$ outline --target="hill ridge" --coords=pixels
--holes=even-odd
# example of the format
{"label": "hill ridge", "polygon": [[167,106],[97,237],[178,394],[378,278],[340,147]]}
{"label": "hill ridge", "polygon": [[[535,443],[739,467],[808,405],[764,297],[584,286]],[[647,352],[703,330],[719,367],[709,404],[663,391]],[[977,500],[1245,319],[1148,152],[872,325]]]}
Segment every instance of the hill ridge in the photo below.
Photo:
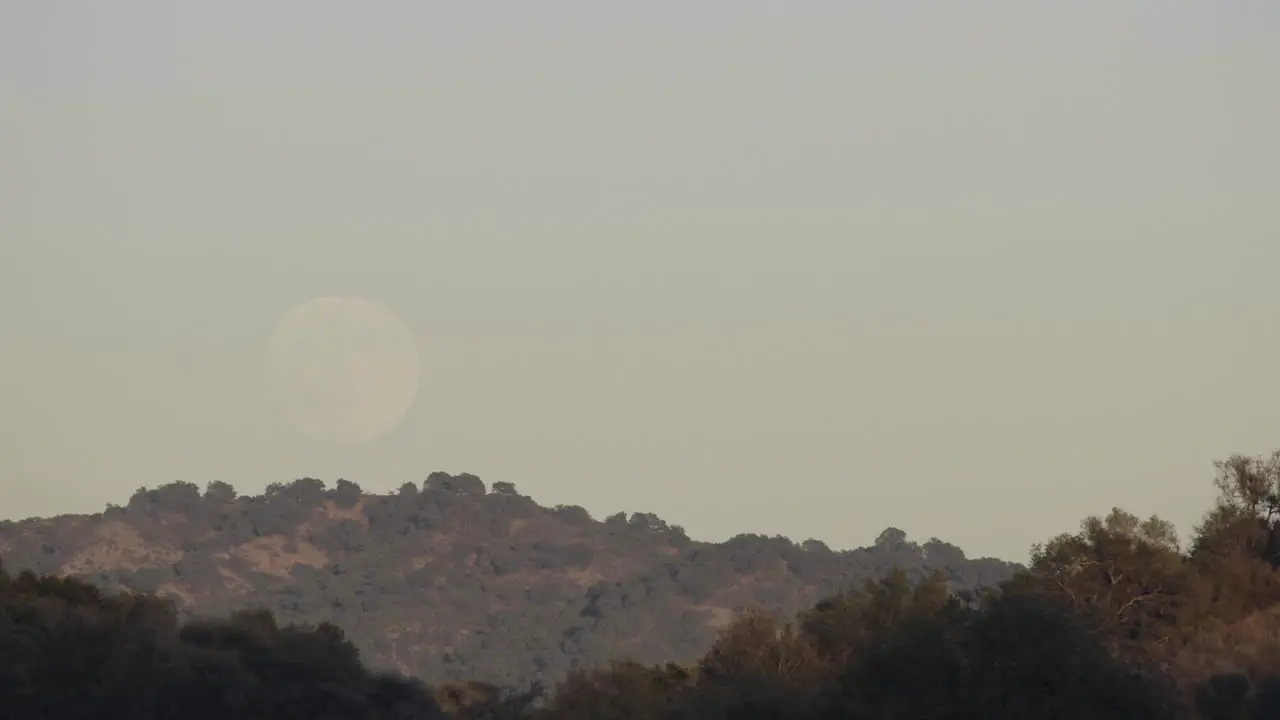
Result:
{"label": "hill ridge", "polygon": [[248,607],[266,607],[286,622],[339,624],[371,664],[434,681],[473,679],[516,685],[624,657],[646,663],[698,657],[738,612],[755,607],[790,615],[819,599],[900,567],[915,578],[939,569],[956,590],[992,586],[1009,578],[1020,565],[991,558],[967,558],[961,549],[935,538],[922,544],[909,541],[904,531],[888,527],[870,547],[835,551],[820,541],[743,533],[722,542],[695,541],[651,512],[615,513],[598,521],[578,505],[542,506],[507,482],[485,483],[474,474],[433,472],[420,484],[406,483],[390,494],[365,493],[354,481],[338,480],[332,487],[313,477],[272,484],[259,495],[241,495],[227,482],[210,482],[204,491],[188,481],[137,490],[124,506],[109,505],[103,512],[0,522],[0,553],[7,567],[74,576],[106,588],[153,592],[171,598],[185,615],[222,615]]}

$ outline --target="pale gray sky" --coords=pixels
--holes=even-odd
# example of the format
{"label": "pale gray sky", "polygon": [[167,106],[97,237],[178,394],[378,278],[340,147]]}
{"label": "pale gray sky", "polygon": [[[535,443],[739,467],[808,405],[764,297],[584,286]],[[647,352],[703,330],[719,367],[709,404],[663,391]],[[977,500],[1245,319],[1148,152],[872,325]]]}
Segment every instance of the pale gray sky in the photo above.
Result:
{"label": "pale gray sky", "polygon": [[[95,511],[146,484],[227,480],[246,493],[294,476],[345,477],[382,492],[438,469],[512,482],[544,504],[580,503],[596,514],[650,510],[708,540],[748,531],[820,539],[840,548],[867,544],[887,525],[959,543],[972,553],[1025,559],[1027,547],[1114,505],[1171,518],[1186,531],[1210,502],[1213,459],[1280,448],[1280,288],[1280,42],[1280,5],[1269,0],[1188,3],[1091,1],[488,3],[216,2],[41,2],[0,5],[0,504],[6,517]],[[269,332],[293,305],[329,293],[368,297],[398,312],[418,339],[422,360],[420,397],[396,430],[364,446],[332,446],[300,438],[278,420],[262,391]]]}

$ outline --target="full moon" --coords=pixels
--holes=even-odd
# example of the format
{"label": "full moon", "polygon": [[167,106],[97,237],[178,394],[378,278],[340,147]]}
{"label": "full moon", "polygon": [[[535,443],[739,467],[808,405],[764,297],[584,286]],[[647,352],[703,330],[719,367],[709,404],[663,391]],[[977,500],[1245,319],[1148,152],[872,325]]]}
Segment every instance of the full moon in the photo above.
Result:
{"label": "full moon", "polygon": [[362,445],[396,428],[416,399],[420,378],[420,359],[415,339],[401,320],[390,310],[367,299],[337,296],[315,298],[294,308],[278,324],[269,341],[268,395],[283,422],[312,440],[344,445]]}

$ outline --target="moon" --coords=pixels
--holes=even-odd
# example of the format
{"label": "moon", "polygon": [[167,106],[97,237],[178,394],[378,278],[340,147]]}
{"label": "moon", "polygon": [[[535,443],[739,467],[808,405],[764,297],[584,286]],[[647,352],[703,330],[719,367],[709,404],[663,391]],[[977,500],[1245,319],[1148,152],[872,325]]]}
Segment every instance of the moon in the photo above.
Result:
{"label": "moon", "polygon": [[268,397],[283,422],[297,432],[316,441],[342,445],[361,445],[384,435],[396,427],[417,399],[420,379],[420,358],[415,338],[394,312],[372,301],[358,297],[324,296],[302,303],[289,312],[276,326],[269,342]]}

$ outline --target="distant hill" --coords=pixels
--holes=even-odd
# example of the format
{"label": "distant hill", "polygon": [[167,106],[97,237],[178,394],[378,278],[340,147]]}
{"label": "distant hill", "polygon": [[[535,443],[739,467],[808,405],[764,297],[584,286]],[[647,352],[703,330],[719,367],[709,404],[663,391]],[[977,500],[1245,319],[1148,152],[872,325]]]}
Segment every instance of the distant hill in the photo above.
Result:
{"label": "distant hill", "polygon": [[344,628],[368,663],[438,682],[480,679],[502,684],[525,684],[534,679],[559,680],[572,668],[604,665],[612,659],[631,658],[646,664],[699,658],[738,610],[755,607],[791,615],[825,597],[900,566],[916,579],[938,568],[957,590],[994,585],[1011,577],[1018,565],[993,559],[967,559],[961,549],[935,539],[923,544],[908,541],[904,532],[889,527],[870,548],[837,552],[814,540],[798,544],[784,538],[742,535],[722,543],[696,542],[650,513],[617,514],[598,522],[579,506],[543,507],[501,481],[489,489],[475,475],[434,473],[420,486],[408,483],[391,495],[364,494],[356,484],[340,480],[332,490],[315,478],[273,485],[262,496],[240,496],[226,483],[211,483],[204,492],[187,482],[136,492],[125,507],[110,506],[104,513],[0,523],[0,556],[7,568],[76,576],[107,588],[156,592],[173,598],[185,614],[222,615],[254,605],[269,608],[283,622],[334,623]]}

